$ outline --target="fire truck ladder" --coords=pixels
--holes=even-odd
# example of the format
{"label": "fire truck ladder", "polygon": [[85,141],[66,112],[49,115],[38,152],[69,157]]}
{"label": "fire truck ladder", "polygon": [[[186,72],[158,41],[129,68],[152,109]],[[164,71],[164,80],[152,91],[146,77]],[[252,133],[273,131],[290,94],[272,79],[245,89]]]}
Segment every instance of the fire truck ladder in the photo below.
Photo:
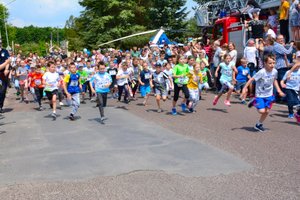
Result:
{"label": "fire truck ladder", "polygon": [[[198,26],[211,26],[215,19],[219,18],[220,14],[220,12],[224,11],[228,13],[234,10],[239,11],[246,7],[248,0],[218,0],[214,1],[211,1],[199,6],[195,14],[197,21]],[[265,9],[275,7],[280,5],[280,1],[278,0],[257,0],[257,3],[262,7],[260,8]]]}

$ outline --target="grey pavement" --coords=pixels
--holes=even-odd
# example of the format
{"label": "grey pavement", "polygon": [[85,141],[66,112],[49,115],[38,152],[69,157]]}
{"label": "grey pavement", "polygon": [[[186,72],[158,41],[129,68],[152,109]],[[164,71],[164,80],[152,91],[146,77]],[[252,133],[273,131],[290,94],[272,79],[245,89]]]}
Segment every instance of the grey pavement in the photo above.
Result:
{"label": "grey pavement", "polygon": [[48,116],[50,110],[43,111],[15,112],[6,113],[3,121],[8,124],[2,125],[1,130],[6,132],[0,135],[0,185],[40,181],[86,180],[100,176],[115,176],[136,171],[162,171],[169,174],[176,174],[188,177],[213,176],[244,171],[251,169],[251,165],[237,157],[199,141],[175,133],[162,127],[155,123],[142,119],[119,107],[109,107],[104,110],[108,118],[104,126],[99,123],[99,110],[90,104],[81,106],[76,121],[69,121],[67,117],[69,108],[64,107],[63,110],[58,110],[59,116],[55,122]]}

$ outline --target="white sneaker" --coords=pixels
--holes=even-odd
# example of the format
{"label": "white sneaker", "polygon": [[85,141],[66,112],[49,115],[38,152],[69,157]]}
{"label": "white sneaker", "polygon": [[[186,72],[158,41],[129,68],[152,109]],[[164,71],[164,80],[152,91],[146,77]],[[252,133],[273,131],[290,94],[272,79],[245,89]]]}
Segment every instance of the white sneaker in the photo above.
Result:
{"label": "white sneaker", "polygon": [[59,103],[60,106],[64,106],[64,103],[62,102]]}

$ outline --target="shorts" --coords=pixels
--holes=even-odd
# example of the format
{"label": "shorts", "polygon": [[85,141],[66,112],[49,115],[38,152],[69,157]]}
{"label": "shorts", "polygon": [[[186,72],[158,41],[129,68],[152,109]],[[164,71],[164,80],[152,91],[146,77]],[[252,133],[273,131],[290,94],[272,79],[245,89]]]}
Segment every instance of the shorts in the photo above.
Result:
{"label": "shorts", "polygon": [[199,86],[199,90],[202,91],[203,89],[207,89],[208,90],[210,88],[208,82],[204,83],[201,84],[200,82]]}
{"label": "shorts", "polygon": [[271,97],[263,97],[265,98],[256,97],[254,103],[255,106],[258,110],[267,108],[271,109],[272,107],[273,102],[275,101],[275,97],[273,96],[269,96]]}
{"label": "shorts", "polygon": [[235,85],[235,90],[238,91],[242,89],[243,89],[246,84],[246,82],[237,82],[236,87]]}
{"label": "shorts", "polygon": [[148,94],[150,94],[151,90],[151,89],[150,85],[141,85],[140,88],[141,96],[144,97]]}
{"label": "shorts", "polygon": [[220,93],[222,93],[228,90],[229,89],[234,89],[234,87],[230,82],[226,81],[221,81],[222,86],[219,92]]}
{"label": "shorts", "polygon": [[188,91],[189,89],[189,100],[192,101],[198,101],[199,99],[199,89],[190,89],[189,87]]}
{"label": "shorts", "polygon": [[48,100],[52,100],[52,98],[54,95],[58,95],[58,90],[56,89],[52,91],[45,91],[46,95],[48,99]]}
{"label": "shorts", "polygon": [[156,88],[155,86],[154,91],[155,95],[159,95],[165,97],[167,97],[168,93],[167,89],[165,88]]}

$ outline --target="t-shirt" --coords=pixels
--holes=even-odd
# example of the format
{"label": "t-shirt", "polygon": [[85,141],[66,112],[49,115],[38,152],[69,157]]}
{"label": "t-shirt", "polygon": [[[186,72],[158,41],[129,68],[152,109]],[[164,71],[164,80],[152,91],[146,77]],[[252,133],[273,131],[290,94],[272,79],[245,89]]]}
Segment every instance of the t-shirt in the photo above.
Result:
{"label": "t-shirt", "polygon": [[233,69],[231,68],[235,65],[233,64],[235,63],[231,62],[227,65],[227,64],[223,62],[221,63],[220,64],[221,74],[220,81],[221,83],[228,82],[232,82]]}
{"label": "t-shirt", "polygon": [[112,82],[111,74],[110,76],[109,73],[105,72],[106,73],[99,73],[99,72],[97,73],[92,77],[90,81],[95,85],[95,91],[98,93],[106,93],[110,91],[109,87],[105,87],[105,85],[113,83]]}
{"label": "t-shirt", "polygon": [[113,83],[116,79],[116,76],[118,72],[119,71],[115,68],[108,68],[107,73],[111,76]]}
{"label": "t-shirt", "polygon": [[244,50],[244,56],[248,62],[249,63],[254,63],[255,65],[256,67],[257,65],[257,61],[256,59],[257,51],[256,47],[251,47],[247,46]]}
{"label": "t-shirt", "polygon": [[230,57],[231,55],[232,61],[235,65],[237,61],[237,51],[235,49],[229,52]]}
{"label": "t-shirt", "polygon": [[285,2],[281,3],[279,16],[279,20],[285,20],[288,14],[290,5],[288,1],[283,1]]}
{"label": "t-shirt", "polygon": [[242,83],[247,82],[247,78],[250,72],[250,69],[248,67],[240,66],[237,68],[238,73],[236,77],[237,82]]}
{"label": "t-shirt", "polygon": [[[129,74],[132,72],[127,69],[126,71],[123,71],[123,69],[119,69],[121,70],[118,70],[117,76],[131,75]],[[128,78],[122,78],[117,80],[117,84],[120,86],[122,86],[128,83]]]}
{"label": "t-shirt", "polygon": [[80,83],[83,84],[88,80],[89,75],[86,71],[82,70],[80,71],[79,69],[77,72],[80,76],[81,78]]}
{"label": "t-shirt", "polygon": [[287,75],[289,71],[287,72],[286,73],[284,77],[283,76],[283,80],[287,80],[286,82],[287,89],[291,89],[297,91],[299,91],[300,89],[300,70],[296,70],[292,72],[291,75],[290,79],[288,81],[287,79]]}
{"label": "t-shirt", "polygon": [[60,80],[59,74],[57,72],[51,73],[53,72],[47,72],[42,76],[43,80],[45,80],[45,91],[50,91],[50,92],[54,90],[58,89],[58,85]]}
{"label": "t-shirt", "polygon": [[253,77],[256,82],[256,97],[264,98],[269,97],[273,95],[273,84],[275,79],[277,79],[278,73],[276,69],[272,69],[272,70],[273,71],[269,72],[264,68],[260,70],[253,76]]}
{"label": "t-shirt", "polygon": [[148,70],[143,70],[140,72],[140,75],[141,83],[142,81],[145,85],[146,86],[150,85],[151,72]]}
{"label": "t-shirt", "polygon": [[274,40],[276,38],[276,34],[275,33],[272,29],[268,29],[267,34],[266,32],[266,36],[270,35]]}
{"label": "t-shirt", "polygon": [[194,71],[190,71],[192,72],[188,73],[187,78],[188,76],[188,82],[187,87],[190,89],[198,89],[198,86],[200,82],[202,79],[202,73],[200,71],[196,74]]}
{"label": "t-shirt", "polygon": [[159,72],[161,73],[154,72],[152,75],[153,83],[155,88],[166,89],[167,81],[168,79],[169,81],[169,77],[168,74],[167,74],[164,72]]}
{"label": "t-shirt", "polygon": [[83,70],[87,72],[88,76],[87,80],[90,81],[91,77],[92,77],[95,70],[93,69],[95,68],[89,67],[91,68],[85,67]]}
{"label": "t-shirt", "polygon": [[253,39],[262,38],[263,38],[264,32],[264,22],[261,20],[251,20],[249,23],[250,28],[251,26],[251,35]]}
{"label": "t-shirt", "polygon": [[79,83],[80,79],[80,75],[78,72],[74,74],[72,73],[68,74],[64,77],[64,81],[67,85],[67,90],[70,94],[79,93],[80,91],[80,86],[79,88],[80,82]]}
{"label": "t-shirt", "polygon": [[26,68],[27,67],[20,67],[17,69],[17,73],[22,74],[24,75],[20,75],[18,78],[19,81],[23,81],[27,79],[28,71]]}
{"label": "t-shirt", "polygon": [[208,81],[208,75],[207,77],[209,70],[209,69],[205,67],[202,71],[201,69],[200,71],[202,75],[202,81],[203,83],[207,83]]}
{"label": "t-shirt", "polygon": [[220,54],[222,51],[223,50],[219,47],[218,46],[215,52],[213,57],[213,61],[214,67],[218,67],[218,66],[220,63],[221,59]]}
{"label": "t-shirt", "polygon": [[34,73],[31,73],[27,76],[32,79],[31,80],[30,87],[36,88],[35,87],[39,88],[43,88],[44,87],[42,83],[42,79],[43,75],[42,73],[32,72]]}
{"label": "t-shirt", "polygon": [[183,77],[179,78],[175,78],[174,82],[178,84],[184,85],[187,84],[189,79],[188,79],[187,75],[189,72],[189,68],[187,64],[178,64],[174,66],[173,71],[173,75],[176,76],[184,75]]}

